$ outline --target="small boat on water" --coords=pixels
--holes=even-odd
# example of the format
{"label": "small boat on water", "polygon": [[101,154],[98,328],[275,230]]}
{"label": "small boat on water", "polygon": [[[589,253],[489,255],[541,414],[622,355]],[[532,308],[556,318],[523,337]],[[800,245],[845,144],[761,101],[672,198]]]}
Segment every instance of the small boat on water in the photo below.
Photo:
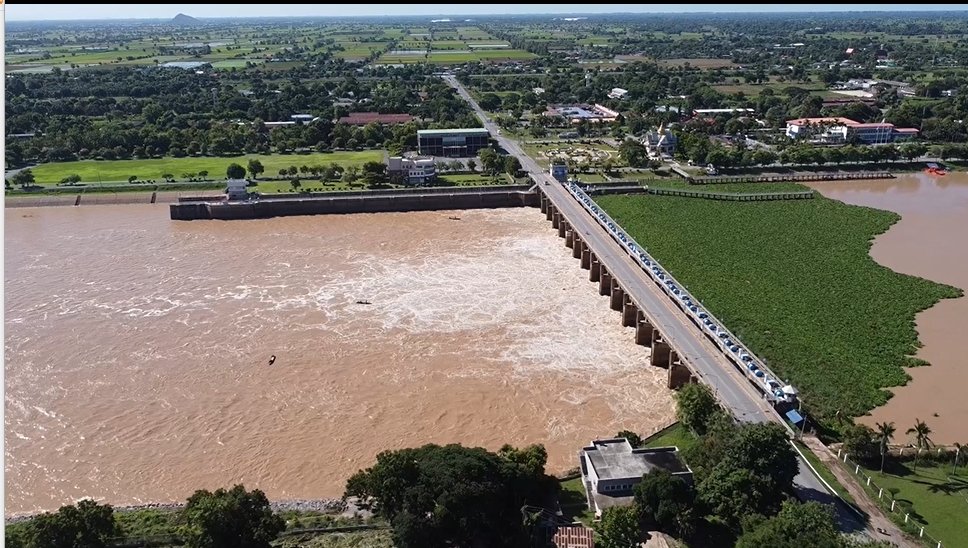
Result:
{"label": "small boat on water", "polygon": [[453,220],[457,220],[457,221],[461,220],[461,218],[457,216],[449,216],[448,219]]}
{"label": "small boat on water", "polygon": [[943,166],[933,162],[930,162],[926,164],[925,172],[929,174],[942,176],[946,174],[946,168]]}
{"label": "small boat on water", "polygon": [[367,305],[373,304],[368,300],[358,300],[357,299],[356,304]]}

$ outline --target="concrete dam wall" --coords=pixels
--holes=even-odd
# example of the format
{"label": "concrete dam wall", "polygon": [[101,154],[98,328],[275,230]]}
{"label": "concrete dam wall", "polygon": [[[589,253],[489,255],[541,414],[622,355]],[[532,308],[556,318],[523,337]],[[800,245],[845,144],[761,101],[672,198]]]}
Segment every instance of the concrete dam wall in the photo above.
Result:
{"label": "concrete dam wall", "polygon": [[288,197],[265,197],[249,201],[197,201],[189,198],[170,205],[170,215],[173,220],[211,219],[228,220],[267,218],[279,216],[418,211],[433,210],[468,209],[539,206],[539,197],[528,184],[514,186],[455,189],[451,188],[417,189],[411,190],[335,193],[326,196]]}

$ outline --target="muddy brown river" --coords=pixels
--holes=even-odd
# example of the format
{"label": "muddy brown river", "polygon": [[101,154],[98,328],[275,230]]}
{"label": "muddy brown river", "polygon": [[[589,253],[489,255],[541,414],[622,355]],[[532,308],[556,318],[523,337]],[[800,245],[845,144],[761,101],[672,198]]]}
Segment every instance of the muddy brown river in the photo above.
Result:
{"label": "muddy brown river", "polygon": [[277,499],[340,496],[347,476],[373,463],[378,451],[430,443],[458,442],[495,449],[504,444],[545,443],[552,473],[573,468],[581,445],[626,428],[647,434],[673,421],[674,408],[664,371],[647,367],[648,349],[634,345],[633,328],[625,328],[538,209],[296,217],[249,221],[169,221],[167,205],[7,208],[5,223],[5,470],[7,515],[58,507],[87,495],[116,505],[185,500],[197,488],[213,489],[240,481]]}
{"label": "muddy brown river", "polygon": [[[921,173],[901,175],[891,180],[814,183],[810,185],[828,197],[852,204],[894,211],[902,216],[901,221],[876,238],[871,250],[874,260],[898,272],[914,275],[968,290],[968,172],[952,172],[942,177]],[[965,353],[968,330],[968,297],[956,299],[946,299],[916,316],[916,323],[922,347],[915,355],[931,363],[928,367],[908,368],[912,379],[906,386],[892,388],[894,395],[887,404],[858,420],[873,427],[876,422],[893,421],[897,428],[895,443],[905,443],[909,438],[904,433],[920,417],[932,430],[931,439],[937,444],[968,443],[968,399],[964,393],[968,383],[968,360]]]}

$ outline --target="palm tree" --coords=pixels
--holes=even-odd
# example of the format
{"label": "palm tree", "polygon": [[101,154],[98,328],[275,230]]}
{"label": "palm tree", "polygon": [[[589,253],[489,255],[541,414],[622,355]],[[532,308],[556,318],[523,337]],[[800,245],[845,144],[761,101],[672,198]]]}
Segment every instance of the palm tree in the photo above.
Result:
{"label": "palm tree", "polygon": [[958,443],[954,443],[953,446],[956,452],[955,454],[952,472],[953,475],[957,468],[957,467],[961,452],[967,447],[965,445]]}
{"label": "palm tree", "polygon": [[915,459],[914,468],[914,472],[916,473],[918,458],[922,449],[930,447],[933,443],[929,437],[932,431],[925,423],[919,419],[916,419],[915,426],[907,430],[906,434],[915,434],[915,444],[918,449]]}
{"label": "palm tree", "polygon": [[893,422],[887,422],[883,423],[876,423],[877,432],[880,443],[880,451],[882,459],[880,472],[883,473],[885,461],[889,443],[893,436],[896,430],[895,426]]}

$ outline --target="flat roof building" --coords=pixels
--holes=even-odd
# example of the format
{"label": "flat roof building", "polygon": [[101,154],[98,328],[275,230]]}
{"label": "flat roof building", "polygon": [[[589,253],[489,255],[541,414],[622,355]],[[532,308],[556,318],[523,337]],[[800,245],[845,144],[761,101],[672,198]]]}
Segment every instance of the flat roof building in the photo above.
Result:
{"label": "flat roof building", "polygon": [[619,116],[618,112],[598,104],[592,105],[578,104],[580,105],[560,105],[550,106],[544,115],[549,116],[561,116],[569,120],[571,123],[576,124],[583,120],[590,122],[612,122]]}
{"label": "flat roof building", "polygon": [[398,182],[409,185],[416,184],[426,184],[434,181],[437,175],[436,166],[433,158],[429,157],[423,157],[407,156],[405,157],[389,157],[388,162],[387,171],[391,181]]}
{"label": "flat roof building", "polygon": [[594,509],[597,516],[607,507],[631,504],[633,497],[633,487],[642,480],[643,475],[661,469],[690,483],[692,482],[692,470],[680,459],[677,447],[666,447],[633,449],[627,438],[611,438],[593,441],[590,446],[584,447],[579,454],[581,474],[589,506]]}
{"label": "flat roof building", "polygon": [[419,155],[432,156],[457,157],[473,157],[477,155],[478,151],[489,146],[490,142],[490,134],[486,128],[462,128],[458,129],[428,130],[417,130]]}
{"label": "flat roof building", "polygon": [[756,109],[748,108],[710,108],[708,109],[697,109],[693,110],[693,115],[696,116],[716,114],[753,114]]}
{"label": "flat roof building", "polygon": [[878,123],[860,123],[848,118],[840,117],[819,117],[787,120],[786,135],[792,139],[802,138],[817,144],[843,144],[853,137],[864,144],[870,145],[885,144],[900,140],[915,138],[920,131],[915,128],[896,128],[893,124],[884,122]]}
{"label": "flat roof building", "polygon": [[628,90],[621,88],[616,87],[609,92],[607,96],[613,99],[619,99],[623,98],[628,94]]}

